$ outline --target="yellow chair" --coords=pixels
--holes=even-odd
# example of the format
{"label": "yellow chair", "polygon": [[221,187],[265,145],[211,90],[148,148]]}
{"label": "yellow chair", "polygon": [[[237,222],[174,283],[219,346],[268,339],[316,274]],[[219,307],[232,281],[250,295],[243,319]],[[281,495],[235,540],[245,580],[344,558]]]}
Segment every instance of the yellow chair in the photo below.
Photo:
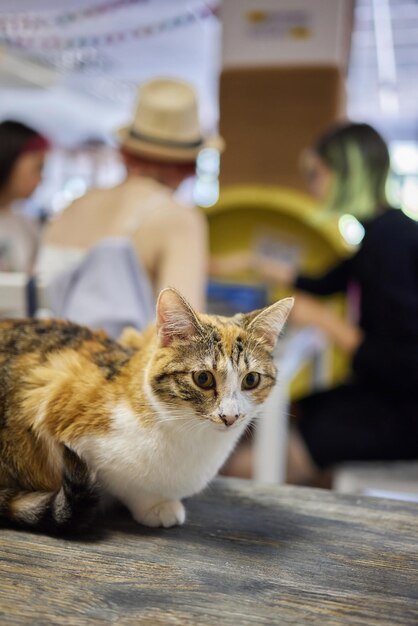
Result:
{"label": "yellow chair", "polygon": [[252,248],[257,239],[267,235],[281,243],[301,247],[301,271],[310,274],[318,274],[334,263],[351,254],[353,250],[340,235],[336,219],[321,219],[316,202],[309,196],[296,190],[278,187],[235,186],[223,189],[218,203],[208,208],[203,209],[209,221],[211,253],[215,255]]}
{"label": "yellow chair", "polygon": [[[264,246],[281,249],[283,254],[297,255],[301,273],[308,275],[318,275],[354,252],[354,248],[345,242],[339,232],[337,219],[332,217],[325,219],[321,216],[317,203],[309,196],[296,190],[281,187],[249,186],[234,186],[222,189],[218,203],[204,210],[209,224],[210,248],[211,254],[215,256]],[[338,350],[332,350],[332,376],[334,380],[343,377],[347,368],[346,361]],[[292,396],[307,392],[309,385],[305,382],[311,378],[307,375],[298,377],[292,388]],[[253,283],[258,279],[249,273],[233,276],[234,282]],[[287,294],[282,289],[273,289],[269,295],[271,302]],[[342,309],[342,301],[340,297],[335,304]]]}

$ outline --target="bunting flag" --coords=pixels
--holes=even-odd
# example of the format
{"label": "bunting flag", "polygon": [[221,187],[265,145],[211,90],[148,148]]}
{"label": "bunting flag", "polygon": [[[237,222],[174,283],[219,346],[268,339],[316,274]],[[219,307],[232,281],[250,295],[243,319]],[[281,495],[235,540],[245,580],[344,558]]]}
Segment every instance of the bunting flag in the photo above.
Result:
{"label": "bunting flag", "polygon": [[[202,6],[188,11],[173,17],[164,19],[154,23],[116,32],[64,37],[54,35],[42,37],[13,35],[9,34],[0,37],[5,44],[16,48],[45,51],[52,50],[67,50],[106,46],[127,43],[131,41],[146,38],[171,31],[176,29],[207,18],[218,15],[219,2],[205,2]],[[130,0],[114,0],[120,2]]]}
{"label": "bunting flag", "polygon": [[149,3],[150,0],[108,0],[107,2],[63,13],[53,16],[43,16],[38,14],[24,13],[19,13],[0,16],[0,32],[9,33],[15,31],[19,32],[32,31],[36,31],[42,29],[53,28],[57,26],[70,26],[77,22],[87,19],[100,16],[119,9],[129,7],[133,5]]}

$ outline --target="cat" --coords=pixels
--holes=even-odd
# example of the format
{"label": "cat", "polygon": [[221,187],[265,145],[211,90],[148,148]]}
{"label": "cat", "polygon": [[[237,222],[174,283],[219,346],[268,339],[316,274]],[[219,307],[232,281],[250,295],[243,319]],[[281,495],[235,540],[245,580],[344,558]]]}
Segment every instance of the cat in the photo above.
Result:
{"label": "cat", "polygon": [[124,331],[119,341],[110,340],[103,331],[93,331],[66,321],[48,320],[0,320],[0,523],[57,534],[82,530],[91,526],[103,499],[112,498],[124,504],[139,523],[152,527],[168,527],[185,522],[185,510],[181,500],[202,490],[218,472],[252,418],[258,414],[277,379],[272,351],[293,304],[293,298],[286,298],[264,309],[228,318],[197,313],[175,289],[165,288],[158,298],[155,323],[142,334],[130,328]]}

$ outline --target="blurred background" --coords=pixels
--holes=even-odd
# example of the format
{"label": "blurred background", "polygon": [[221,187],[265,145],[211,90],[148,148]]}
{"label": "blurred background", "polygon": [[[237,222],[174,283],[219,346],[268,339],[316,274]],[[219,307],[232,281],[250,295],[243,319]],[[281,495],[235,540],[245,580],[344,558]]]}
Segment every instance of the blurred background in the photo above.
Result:
{"label": "blurred background", "polygon": [[[62,0],[5,0],[0,8],[0,118],[18,118],[44,132],[53,142],[55,149],[49,160],[45,182],[28,204],[29,211],[58,211],[90,185],[113,185],[122,175],[121,166],[112,148],[115,129],[127,120],[132,110],[138,83],[156,76],[171,76],[189,81],[198,91],[202,125],[208,132],[216,127],[221,116],[221,128],[227,142],[240,128],[241,120],[229,118],[246,104],[241,99],[252,82],[251,69],[270,69],[270,75],[258,77],[261,90],[273,80],[281,109],[277,115],[291,109],[292,80],[301,81],[300,75],[285,77],[282,70],[291,67],[309,71],[304,75],[307,109],[320,108],[299,132],[307,145],[316,131],[334,117],[346,113],[351,119],[369,122],[377,128],[389,142],[394,173],[391,192],[396,202],[416,216],[418,209],[418,80],[418,4],[413,0],[368,0],[324,2],[251,2],[187,0],[73,0],[70,6]],[[206,155],[201,164],[201,178],[195,191],[197,201],[207,206],[217,200],[217,155]],[[330,74],[318,88],[323,94],[308,95],[315,65],[329,68]],[[229,144],[225,157],[224,182],[239,182],[232,163],[235,159],[234,146]],[[259,182],[264,163],[255,171],[246,163],[239,166],[247,182]],[[281,173],[282,181],[295,184],[296,167],[293,163],[293,172]],[[259,109],[273,107],[263,99],[262,91],[259,96]],[[229,97],[228,89],[241,93],[236,102]],[[225,98],[219,103],[220,75]],[[279,169],[276,161],[268,167],[267,173]],[[289,119],[282,118],[282,127],[289,129]],[[330,103],[329,99],[338,97],[346,102]],[[262,130],[262,122],[257,120],[257,134]],[[294,155],[300,147],[297,143],[291,149]],[[260,151],[266,147],[260,137]],[[335,67],[340,74],[331,75]],[[248,77],[240,69],[248,69]]]}

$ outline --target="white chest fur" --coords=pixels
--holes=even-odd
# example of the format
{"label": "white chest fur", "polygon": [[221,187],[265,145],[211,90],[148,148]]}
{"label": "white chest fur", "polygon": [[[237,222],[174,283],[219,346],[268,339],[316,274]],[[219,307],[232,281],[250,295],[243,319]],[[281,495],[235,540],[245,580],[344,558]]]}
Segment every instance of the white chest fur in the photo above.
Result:
{"label": "white chest fur", "polygon": [[108,435],[100,437],[86,437],[74,447],[86,460],[92,469],[97,471],[98,479],[106,490],[116,497],[123,499],[124,493],[136,489],[159,495],[168,499],[180,499],[198,492],[205,487],[217,472],[231,451],[247,423],[241,424],[231,430],[217,430],[213,423],[198,420],[194,416],[177,418],[166,415],[155,425],[143,426],[129,406],[122,403],[114,409],[112,416],[113,428]]}

